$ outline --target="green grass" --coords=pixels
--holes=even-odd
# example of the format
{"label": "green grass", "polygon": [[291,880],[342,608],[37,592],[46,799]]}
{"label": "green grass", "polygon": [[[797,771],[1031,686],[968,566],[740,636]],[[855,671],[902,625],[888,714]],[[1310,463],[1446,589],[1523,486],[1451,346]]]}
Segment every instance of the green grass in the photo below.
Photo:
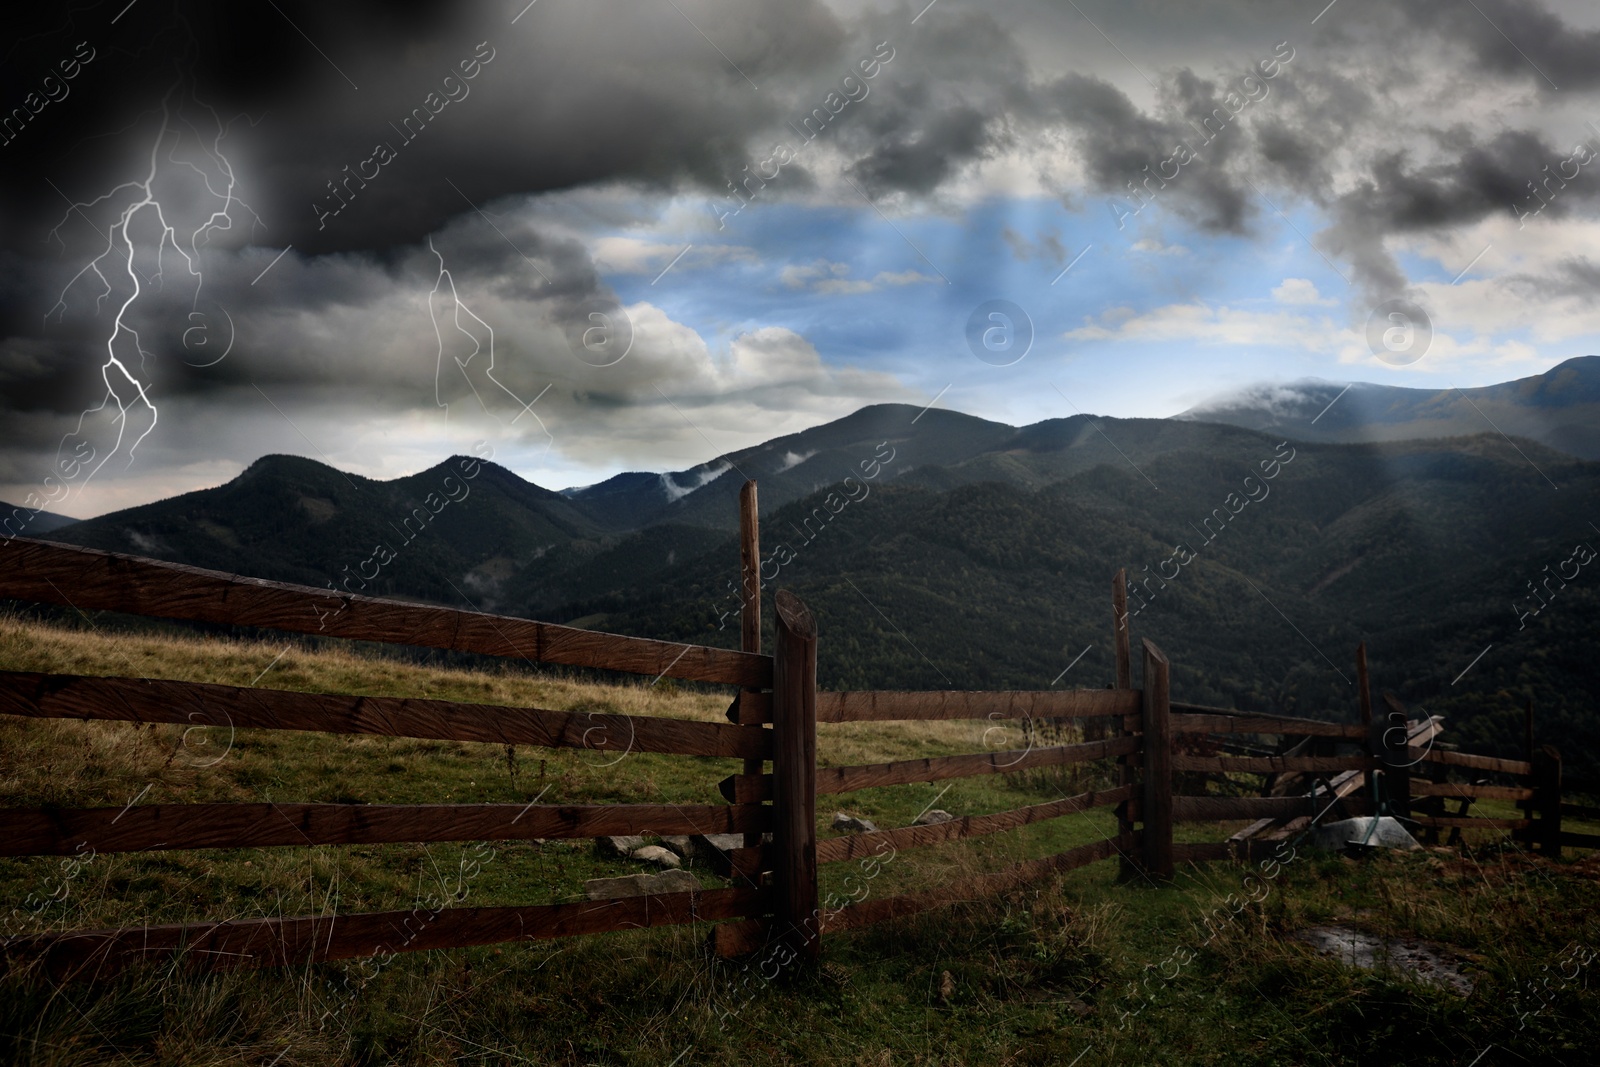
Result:
{"label": "green grass", "polygon": [[[761,978],[758,963],[716,962],[705,951],[703,925],[422,954],[284,970],[203,975],[152,962],[106,982],[55,987],[24,967],[0,977],[0,1059],[18,1064],[403,1064],[446,1063],[761,1064],[1466,1063],[1493,1044],[1481,1063],[1587,1062],[1599,1016],[1586,972],[1557,981],[1560,953],[1572,943],[1600,946],[1600,861],[1549,863],[1504,847],[1502,833],[1472,837],[1468,848],[1350,860],[1300,851],[1276,879],[1247,883],[1259,900],[1208,935],[1200,917],[1243,889],[1246,871],[1227,863],[1184,869],[1170,886],[1117,882],[1117,863],[1100,863],[1010,894],[828,938],[821,970]],[[231,737],[120,723],[0,719],[0,804],[101,806],[204,800],[718,802],[715,782],[738,767],[734,761],[634,754],[615,764],[584,752],[244,730]],[[583,879],[635,869],[597,856],[586,842],[492,843],[493,855],[468,877],[478,845],[286,848],[95,856],[78,866],[48,856],[0,861],[0,899],[8,932],[404,908],[444,887],[460,887],[466,906],[581,900]],[[337,649],[95,631],[0,617],[0,668],[195,680],[720,720],[729,694],[663,685],[606,685],[514,665],[495,671],[441,671]],[[1101,809],[970,842],[900,852],[875,875],[857,862],[824,866],[822,891],[888,897],[1098,839],[1112,832],[1111,813]],[[930,804],[961,814],[1004,810],[1108,784],[1106,767],[1096,765],[820,798],[819,825],[840,810],[903,826]],[[1382,936],[1435,939],[1471,962],[1478,988],[1466,998],[1393,974],[1349,970],[1286,936],[1303,925],[1353,923]],[[988,722],[822,726],[820,761],[835,765],[997,748]],[[1542,980],[1551,980],[1548,1010],[1523,1020],[1517,1015]],[[1180,826],[1180,840],[1217,839],[1232,826]],[[1510,815],[1512,806],[1483,802],[1474,813]]]}

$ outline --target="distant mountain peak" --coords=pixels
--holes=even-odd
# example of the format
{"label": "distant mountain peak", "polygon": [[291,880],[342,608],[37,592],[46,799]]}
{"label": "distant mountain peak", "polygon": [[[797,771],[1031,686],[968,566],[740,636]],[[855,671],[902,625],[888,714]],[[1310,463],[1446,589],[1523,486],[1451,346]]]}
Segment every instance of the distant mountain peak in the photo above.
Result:
{"label": "distant mountain peak", "polygon": [[1588,355],[1567,359],[1543,373],[1501,383],[1458,390],[1385,385],[1367,382],[1338,383],[1314,379],[1251,386],[1214,397],[1172,417],[1180,421],[1223,423],[1309,441],[1353,442],[1458,436],[1497,431],[1525,437],[1581,458],[1600,459],[1600,356]]}

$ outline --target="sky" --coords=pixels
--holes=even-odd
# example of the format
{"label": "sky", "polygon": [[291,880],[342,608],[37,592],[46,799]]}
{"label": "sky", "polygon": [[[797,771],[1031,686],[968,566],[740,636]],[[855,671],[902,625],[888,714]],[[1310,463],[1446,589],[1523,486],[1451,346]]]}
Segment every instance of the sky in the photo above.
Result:
{"label": "sky", "polygon": [[623,470],[680,470],[879,402],[936,405],[1017,425],[1078,413],[1162,418],[1254,385],[1318,378],[1443,389],[1509,381],[1600,350],[1600,8],[1573,0],[1312,0],[892,2],[683,0],[211,4],[119,0],[40,7],[7,29],[0,138],[0,499],[83,518],[228,481],[265,453],[300,454],[373,479],[399,477],[486,443],[498,462],[548,489],[590,484]]}

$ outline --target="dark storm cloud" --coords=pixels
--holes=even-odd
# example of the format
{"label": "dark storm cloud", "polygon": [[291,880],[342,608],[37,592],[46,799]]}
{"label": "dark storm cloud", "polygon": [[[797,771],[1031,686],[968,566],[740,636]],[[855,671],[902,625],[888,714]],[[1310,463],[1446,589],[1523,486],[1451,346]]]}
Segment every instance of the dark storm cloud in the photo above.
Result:
{"label": "dark storm cloud", "polygon": [[1527,81],[1542,92],[1584,90],[1600,87],[1600,31],[1580,31],[1571,26],[1537,0],[1474,0],[1474,10],[1465,10],[1454,0],[1413,0],[1395,7],[1417,29],[1463,46],[1471,53],[1476,69],[1504,77]]}
{"label": "dark storm cloud", "polygon": [[[85,6],[67,22],[47,20],[28,49],[41,62],[19,64],[7,82],[8,100],[19,101],[80,38],[99,51],[60,106],[45,110],[7,151],[3,182],[10,240],[38,241],[38,222],[64,203],[49,182],[78,197],[121,179],[132,160],[113,135],[175,83],[225,116],[249,115],[228,139],[234,155],[252,166],[252,199],[273,242],[315,252],[414,242],[475,202],[620,178],[669,185],[687,179],[720,185],[748,135],[777,123],[785,108],[785,84],[838,57],[845,31],[817,0],[753,7],[724,0],[642,5],[614,0],[539,5],[512,24],[514,4],[314,4],[285,1],[279,5],[139,4],[111,25],[122,3]],[[394,155],[373,180],[343,183],[382,144]],[[313,204],[336,205],[329,182],[354,193],[337,217],[323,218]],[[464,78],[463,61],[477,69]]]}
{"label": "dark storm cloud", "polygon": [[859,116],[839,130],[840,149],[855,157],[846,172],[873,196],[899,192],[920,196],[932,194],[966,168],[1008,141],[1007,116],[1027,101],[1029,68],[1013,37],[989,11],[956,10],[938,20],[930,18],[913,33],[906,31],[907,12],[869,22],[871,35],[891,45],[896,56],[874,83],[873,95],[863,102]]}

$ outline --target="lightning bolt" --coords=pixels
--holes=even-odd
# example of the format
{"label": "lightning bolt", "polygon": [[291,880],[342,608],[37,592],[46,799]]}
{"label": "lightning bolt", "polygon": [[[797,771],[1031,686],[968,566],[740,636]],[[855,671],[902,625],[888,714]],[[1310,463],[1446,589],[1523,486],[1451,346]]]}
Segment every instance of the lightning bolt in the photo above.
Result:
{"label": "lightning bolt", "polygon": [[[146,360],[150,355],[132,321],[134,307],[149,293],[164,290],[167,249],[181,258],[195,289],[188,321],[202,320],[182,331],[183,347],[208,344],[200,303],[204,282],[199,251],[218,233],[233,230],[236,212],[247,212],[257,226],[261,219],[236,195],[237,177],[221,146],[232,125],[191,95],[174,106],[179,87],[177,83],[161,98],[161,125],[150,143],[143,176],[118,185],[92,200],[73,202],[50,236],[67,248],[59,232],[74,213],[90,223],[106,243],[66,284],[44,320],[64,321],[70,291],[92,275],[99,283],[94,304],[96,317],[110,300],[117,305],[105,344],[106,356],[100,372],[107,391],[99,404],[81,413],[75,430],[64,436],[58,456],[69,438],[82,435],[85,421],[115,405],[116,436],[111,448],[87,471],[79,492],[112,457],[122,453],[131,421],[142,412],[148,419],[126,449],[128,463],[159,422],[159,413],[152,399]],[[157,183],[187,173],[198,176],[201,221],[184,236],[169,218],[177,213],[163,204]],[[184,110],[188,102],[208,115],[217,132],[208,138]],[[107,230],[100,230],[90,215],[108,204],[114,219]],[[154,253],[154,274],[146,278],[137,261]],[[232,348],[232,320],[222,308],[231,330],[223,355],[197,366],[213,366]]]}
{"label": "lightning bolt", "polygon": [[[461,301],[451,271],[446,267],[443,255],[436,249],[430,235],[427,245],[438,261],[439,268],[428,302],[430,319],[433,325],[437,341],[436,374],[436,404],[446,409],[448,418],[449,403],[442,396],[442,382],[445,372],[445,336],[434,304],[445,286],[449,291],[448,299],[452,309],[451,324],[456,332],[466,337],[473,345],[465,360],[452,354],[451,359],[484,411],[498,422],[512,427],[525,415],[532,416],[546,440],[545,454],[553,443],[553,437],[532,407],[550,389],[549,384],[530,402],[524,402],[518,395],[495,376],[496,364],[494,331],[490,325]],[[493,385],[506,394],[516,405],[517,413],[507,424],[493,410],[468,373],[468,366],[480,356],[484,357],[484,375]],[[463,314],[480,329],[470,329],[463,321]],[[487,348],[479,333],[487,335]]]}

